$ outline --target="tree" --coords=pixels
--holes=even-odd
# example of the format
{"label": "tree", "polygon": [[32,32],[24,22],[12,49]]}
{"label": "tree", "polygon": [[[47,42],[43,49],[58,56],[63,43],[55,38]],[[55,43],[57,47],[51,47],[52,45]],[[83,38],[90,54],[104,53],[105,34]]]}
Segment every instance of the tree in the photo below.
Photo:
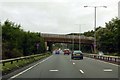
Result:
{"label": "tree", "polygon": [[113,52],[118,52],[119,49],[118,48],[119,43],[120,31],[119,33],[120,27],[120,20],[117,18],[114,19],[114,17],[112,20],[107,23],[104,24],[106,24],[104,29],[103,27],[102,29],[102,27],[97,30],[96,33],[98,45],[97,43],[98,47],[98,49],[103,51],[106,52],[115,53]]}
{"label": "tree", "polygon": [[107,23],[105,23],[105,27],[100,27],[102,26],[97,27],[95,31],[97,32],[94,32],[93,30],[86,32],[85,32],[82,34],[88,37],[94,37],[94,33],[96,33],[97,47],[97,49],[104,52],[115,53],[120,53],[120,48],[119,50],[120,44],[120,19],[116,18],[113,18],[112,20]]}
{"label": "tree", "polygon": [[[29,55],[34,54],[38,54],[44,52],[45,52],[45,46],[43,38],[40,36],[40,33],[36,33],[28,31],[29,32],[26,32],[22,29],[20,29],[21,27],[20,23],[19,25],[18,25],[8,20],[6,20],[2,26],[1,24],[2,28],[2,45],[3,59],[11,58],[15,58],[16,57]],[[39,43],[39,48],[36,50],[35,44],[38,43]]]}

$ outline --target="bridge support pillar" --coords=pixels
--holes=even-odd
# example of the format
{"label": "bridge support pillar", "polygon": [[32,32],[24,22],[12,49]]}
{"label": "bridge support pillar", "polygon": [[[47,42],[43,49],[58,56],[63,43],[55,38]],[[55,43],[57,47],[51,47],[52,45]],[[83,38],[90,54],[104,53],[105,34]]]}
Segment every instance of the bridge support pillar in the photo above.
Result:
{"label": "bridge support pillar", "polygon": [[93,54],[94,52],[94,45],[91,45],[91,50]]}
{"label": "bridge support pillar", "polygon": [[45,44],[45,49],[48,50],[48,46],[46,41]]}
{"label": "bridge support pillar", "polygon": [[52,43],[48,42],[45,42],[45,44],[46,50],[51,52],[52,50]]}

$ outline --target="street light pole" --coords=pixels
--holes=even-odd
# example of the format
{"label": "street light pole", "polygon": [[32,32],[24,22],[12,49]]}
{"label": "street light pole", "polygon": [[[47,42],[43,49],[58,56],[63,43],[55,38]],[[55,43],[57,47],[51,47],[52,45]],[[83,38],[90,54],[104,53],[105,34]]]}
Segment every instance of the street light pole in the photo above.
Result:
{"label": "street light pole", "polygon": [[[80,33],[79,34],[79,50],[81,50],[81,42],[80,37]],[[81,31],[81,25],[79,25],[79,32],[82,32]]]}
{"label": "street light pole", "polygon": [[77,24],[75,25],[79,25],[79,50],[81,50],[81,34],[80,36],[81,30],[81,26],[86,24]]}
{"label": "street light pole", "polygon": [[96,8],[98,7],[94,7],[95,9],[95,14],[94,19],[95,17],[94,26],[94,39],[95,37],[94,42],[94,53],[96,53]]}
{"label": "street light pole", "polygon": [[98,52],[96,50],[96,10],[98,7],[102,7],[107,8],[107,6],[83,6],[86,7],[93,7],[95,10],[94,16],[95,14],[94,19],[94,39],[95,37],[94,42],[94,53]]}
{"label": "street light pole", "polygon": [[73,50],[72,48],[73,52],[74,50],[74,32],[72,38],[73,36],[73,45],[72,43],[73,47],[72,45]]}

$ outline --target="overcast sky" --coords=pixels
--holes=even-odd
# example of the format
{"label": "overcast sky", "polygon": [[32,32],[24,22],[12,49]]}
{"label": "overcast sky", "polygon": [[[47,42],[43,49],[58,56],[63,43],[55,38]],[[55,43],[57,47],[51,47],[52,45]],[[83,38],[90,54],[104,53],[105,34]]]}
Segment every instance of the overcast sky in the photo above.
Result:
{"label": "overcast sky", "polygon": [[[2,23],[7,19],[18,24],[21,24],[22,26],[21,28],[25,30],[26,31],[36,32],[49,33],[66,34],[75,32],[75,33],[80,31],[83,32],[84,32],[95,29],[94,28],[94,8],[90,7],[86,8],[84,8],[85,5],[90,6],[107,6],[107,8],[105,8],[101,7],[97,8],[97,26],[105,26],[105,22],[107,22],[111,20],[113,18],[118,17],[118,3],[120,0],[22,0],[1,0],[0,3],[0,20]],[[79,26],[81,26],[81,29],[79,29]]]}

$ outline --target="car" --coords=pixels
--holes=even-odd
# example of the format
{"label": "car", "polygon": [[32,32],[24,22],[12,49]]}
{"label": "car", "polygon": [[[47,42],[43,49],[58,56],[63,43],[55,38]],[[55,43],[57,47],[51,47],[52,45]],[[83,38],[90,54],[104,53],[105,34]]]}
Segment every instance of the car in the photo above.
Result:
{"label": "car", "polygon": [[70,50],[68,49],[64,49],[63,53],[64,51],[64,56],[65,54],[69,55],[70,54]]}
{"label": "car", "polygon": [[56,49],[55,54],[60,54],[59,50],[57,50]]}
{"label": "car", "polygon": [[83,59],[83,55],[82,51],[78,50],[74,50],[76,51],[73,51],[71,55],[71,59]]}

